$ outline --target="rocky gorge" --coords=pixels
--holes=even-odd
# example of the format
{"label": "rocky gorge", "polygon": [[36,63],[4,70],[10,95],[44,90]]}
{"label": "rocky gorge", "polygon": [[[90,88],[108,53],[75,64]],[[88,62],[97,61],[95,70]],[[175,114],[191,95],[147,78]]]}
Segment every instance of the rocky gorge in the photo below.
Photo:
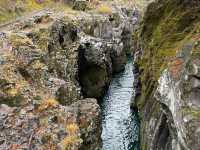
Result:
{"label": "rocky gorge", "polygon": [[[200,144],[200,57],[200,0],[145,0],[123,1],[117,0],[113,1],[59,0],[28,0],[7,1],[1,0],[0,6],[0,30],[0,150],[16,150],[21,149],[40,150],[119,150],[199,150]],[[1,21],[12,21],[1,24]],[[13,20],[13,15],[18,17]]]}
{"label": "rocky gorge", "polygon": [[9,149],[67,149],[96,150],[101,149],[101,115],[98,103],[108,87],[112,78],[113,74],[124,70],[127,58],[126,55],[131,54],[132,44],[132,35],[134,26],[137,22],[139,14],[135,9],[121,6],[109,5],[112,9],[112,13],[105,14],[94,12],[73,11],[65,13],[58,13],[52,10],[45,10],[28,17],[24,19],[13,23],[4,29],[0,34],[1,41],[0,58],[0,149],[4,150]]}

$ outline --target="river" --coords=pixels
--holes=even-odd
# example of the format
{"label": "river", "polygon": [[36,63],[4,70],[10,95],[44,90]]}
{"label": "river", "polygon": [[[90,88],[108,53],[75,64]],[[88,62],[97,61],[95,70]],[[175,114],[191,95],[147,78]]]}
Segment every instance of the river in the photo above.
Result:
{"label": "river", "polygon": [[133,87],[134,77],[132,69],[133,71],[133,64],[131,59],[129,59],[126,64],[125,69],[123,72],[119,73],[114,76],[112,81],[107,92],[103,98],[102,105],[101,103],[102,115],[102,142],[103,146],[102,150],[139,150],[139,123],[137,113],[130,109],[130,103],[132,95],[134,91]]}

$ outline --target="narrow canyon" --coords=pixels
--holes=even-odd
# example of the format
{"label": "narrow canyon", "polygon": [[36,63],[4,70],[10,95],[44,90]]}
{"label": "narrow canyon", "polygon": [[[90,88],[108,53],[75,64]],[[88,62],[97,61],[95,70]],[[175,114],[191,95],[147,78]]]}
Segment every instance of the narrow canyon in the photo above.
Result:
{"label": "narrow canyon", "polygon": [[194,0],[59,0],[1,0],[0,5],[0,150],[199,150],[200,144],[200,0]]}

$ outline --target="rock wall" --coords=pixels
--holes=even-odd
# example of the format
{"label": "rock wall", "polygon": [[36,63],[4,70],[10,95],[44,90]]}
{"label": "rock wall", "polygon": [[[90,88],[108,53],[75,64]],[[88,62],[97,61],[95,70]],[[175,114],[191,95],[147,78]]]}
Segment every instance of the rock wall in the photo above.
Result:
{"label": "rock wall", "polygon": [[[123,70],[126,62],[126,55],[131,54],[127,51],[131,51],[132,47],[131,43],[132,41],[132,37],[133,29],[138,17],[134,12],[134,10],[125,10],[128,12],[124,12],[124,9],[116,7],[112,14],[107,16],[107,17],[99,15],[95,15],[87,16],[87,18],[84,22],[82,17],[78,18],[78,22],[81,21],[80,28],[84,33],[81,33],[80,45],[78,51],[79,49],[79,72],[78,76],[82,89],[83,95],[86,97],[94,97],[98,99],[102,96],[109,84],[112,76],[112,74],[119,72]],[[130,33],[126,35],[126,40],[123,32]]]}
{"label": "rock wall", "polygon": [[199,115],[199,82],[199,55],[200,49],[199,45],[200,5],[198,0],[183,1],[181,0],[157,0],[149,5],[143,19],[142,27],[136,33],[137,40],[140,46],[136,48],[135,55],[136,63],[139,67],[139,81],[140,79],[138,90],[134,106],[135,106],[139,109],[141,121],[141,150],[175,150],[179,149],[188,150],[198,150],[200,145],[199,122],[200,124]]}
{"label": "rock wall", "polygon": [[43,11],[41,14],[14,24],[11,28],[0,34],[1,41],[0,58],[0,149],[70,149],[75,150],[79,149],[84,150],[97,150],[101,148],[101,140],[100,109],[96,99],[102,96],[111,79],[113,73],[123,70],[126,60],[126,53],[124,43],[130,43],[131,35],[126,36],[126,41],[123,40],[124,34],[122,34],[124,30],[131,33],[132,29],[134,14],[132,10],[127,10],[129,15],[123,12],[121,8],[115,7],[112,15],[96,14],[85,12],[81,12],[74,14],[61,15],[54,12]]}

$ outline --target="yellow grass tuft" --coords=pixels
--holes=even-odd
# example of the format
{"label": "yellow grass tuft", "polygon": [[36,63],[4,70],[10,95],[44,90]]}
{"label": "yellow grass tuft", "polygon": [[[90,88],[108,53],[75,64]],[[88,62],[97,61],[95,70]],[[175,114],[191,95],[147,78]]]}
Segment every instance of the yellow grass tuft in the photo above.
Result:
{"label": "yellow grass tuft", "polygon": [[72,124],[68,124],[66,127],[66,131],[70,134],[68,135],[72,135],[76,134],[79,129],[78,125],[74,123],[70,123]]}
{"label": "yellow grass tuft", "polygon": [[11,42],[12,46],[16,47],[21,46],[28,46],[32,44],[33,44],[31,40],[31,39],[28,38],[28,37],[16,35],[17,34],[11,34],[9,38]]}
{"label": "yellow grass tuft", "polygon": [[70,150],[73,146],[78,144],[82,142],[82,139],[75,135],[71,136],[68,136],[64,138],[61,142],[62,148],[64,150]]}
{"label": "yellow grass tuft", "polygon": [[106,5],[101,5],[101,6],[97,8],[97,12],[103,14],[112,14],[112,10],[111,7],[110,7]]}
{"label": "yellow grass tuft", "polygon": [[48,99],[43,101],[39,107],[39,109],[38,107],[39,111],[42,111],[49,108],[56,107],[59,105],[58,101],[54,100],[56,99],[50,98]]}
{"label": "yellow grass tuft", "polygon": [[12,96],[16,96],[18,94],[18,90],[15,88],[11,88],[13,89],[10,89],[7,91],[7,95],[8,94]]}

